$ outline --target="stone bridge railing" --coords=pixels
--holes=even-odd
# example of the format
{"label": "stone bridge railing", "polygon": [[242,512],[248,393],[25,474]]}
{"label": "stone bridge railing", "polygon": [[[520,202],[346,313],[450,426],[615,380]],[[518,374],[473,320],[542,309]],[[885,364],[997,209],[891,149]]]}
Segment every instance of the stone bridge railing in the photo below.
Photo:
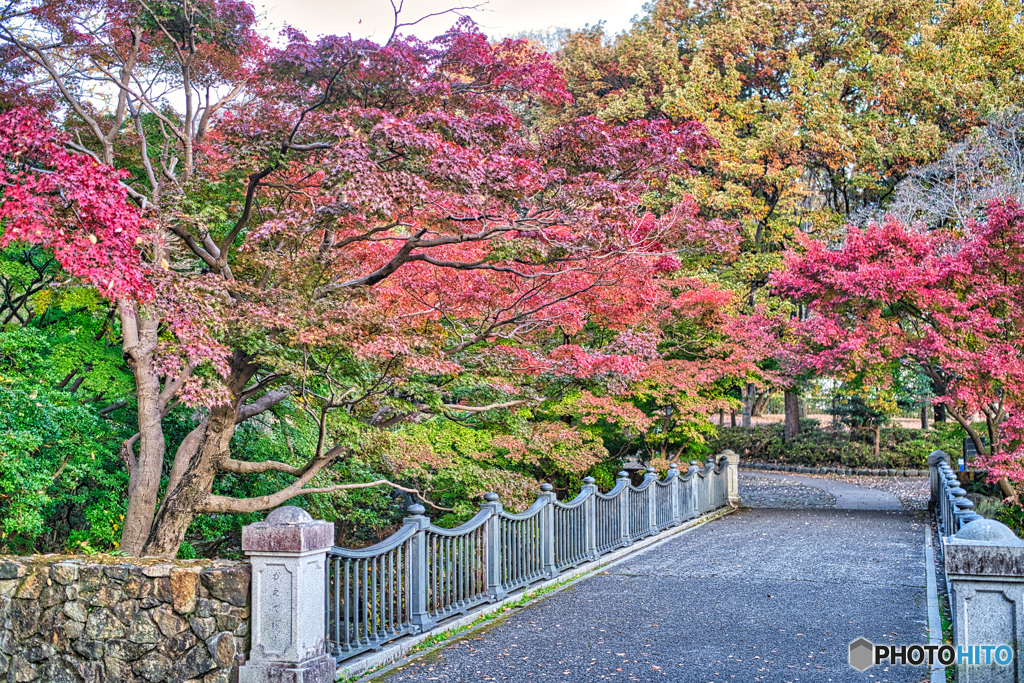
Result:
{"label": "stone bridge railing", "polygon": [[487,494],[478,514],[456,529],[433,526],[421,505],[410,505],[404,527],[390,538],[372,547],[356,550],[333,547],[333,524],[313,520],[299,508],[279,508],[265,522],[244,527],[243,546],[253,565],[253,615],[250,659],[240,670],[239,683],[261,683],[286,679],[314,683],[333,681],[336,663],[376,649],[405,635],[428,633],[449,619],[481,605],[501,601],[511,593],[573,569],[723,506],[738,504],[738,456],[728,450],[701,467],[694,461],[684,474],[673,463],[664,481],[649,467],[642,483],[634,487],[622,471],[613,490],[601,494],[591,477],[572,501],[559,501],[549,484],[542,485],[536,502],[523,513],[507,513],[494,493]]}
{"label": "stone bridge railing", "polygon": [[[969,665],[967,660],[956,662],[958,683],[1024,680],[1024,662],[1021,658],[1024,635],[1024,543],[1009,528],[997,521],[984,518],[974,512],[973,505],[950,466],[948,454],[936,450],[928,458],[931,483],[931,503],[941,541],[938,545],[941,552],[940,573],[946,585],[952,621],[952,640],[958,651],[969,653],[972,646],[1009,645],[1014,651],[1013,661],[1006,667],[995,664]],[[933,638],[941,643],[942,633],[932,633]],[[926,571],[935,571],[930,565]]]}

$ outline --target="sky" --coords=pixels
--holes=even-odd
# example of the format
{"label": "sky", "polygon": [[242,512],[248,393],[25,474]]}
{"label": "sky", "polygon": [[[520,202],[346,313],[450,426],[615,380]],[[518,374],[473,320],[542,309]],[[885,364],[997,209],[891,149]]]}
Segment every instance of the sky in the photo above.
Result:
{"label": "sky", "polygon": [[[615,34],[627,29],[631,18],[641,13],[644,0],[490,0],[483,8],[469,13],[488,35],[495,38],[507,37],[523,31],[552,28],[568,28],[575,29],[604,20],[607,34]],[[264,23],[276,28],[289,24],[305,32],[311,37],[323,34],[351,35],[385,41],[392,31],[393,15],[389,0],[256,0],[256,6],[267,14]],[[455,6],[459,0],[406,0],[401,21],[413,21],[425,15]],[[452,15],[429,19],[403,31],[427,40],[442,33],[457,19]],[[473,0],[462,0],[464,5],[474,5]]]}

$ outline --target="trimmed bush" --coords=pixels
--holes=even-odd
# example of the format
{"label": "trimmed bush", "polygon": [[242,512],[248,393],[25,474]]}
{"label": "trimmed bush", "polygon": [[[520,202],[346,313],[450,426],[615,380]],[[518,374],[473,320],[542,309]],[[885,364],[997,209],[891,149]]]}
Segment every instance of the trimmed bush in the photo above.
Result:
{"label": "trimmed bush", "polygon": [[927,469],[927,455],[937,449],[942,449],[955,458],[960,452],[962,440],[967,434],[957,425],[949,423],[938,425],[938,429],[926,431],[896,427],[882,428],[879,457],[875,457],[871,432],[851,432],[821,426],[816,420],[804,419],[801,423],[801,434],[790,441],[784,441],[784,424],[758,425],[748,429],[737,427],[718,428],[715,434],[707,435],[707,445],[714,454],[729,448],[738,454],[743,462],[766,462],[814,467],[831,466],[874,469]]}

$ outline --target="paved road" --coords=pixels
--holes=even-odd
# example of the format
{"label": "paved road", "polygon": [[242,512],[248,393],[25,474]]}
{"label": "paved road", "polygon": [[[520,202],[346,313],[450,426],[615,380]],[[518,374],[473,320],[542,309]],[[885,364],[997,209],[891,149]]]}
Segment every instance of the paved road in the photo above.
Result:
{"label": "paved road", "polygon": [[[798,503],[794,500],[788,501],[800,507],[820,506],[854,510],[900,510],[904,508],[895,496],[885,491],[868,488],[850,483],[822,477],[804,477],[797,475],[766,472],[740,472],[741,497],[748,505],[752,503],[752,497],[745,495],[744,487],[745,483],[767,480],[773,490],[800,489],[798,496],[811,504]],[[819,498],[824,498],[820,505],[816,504]],[[754,503],[754,507],[762,507]]]}
{"label": "paved road", "polygon": [[684,683],[873,681],[918,682],[927,672],[914,667],[872,668],[861,675],[847,665],[848,643],[862,636],[877,642],[927,642],[922,518],[907,512],[821,509],[746,509],[667,540],[510,616],[384,676],[380,681],[507,681],[514,683],[546,681],[679,681]]}

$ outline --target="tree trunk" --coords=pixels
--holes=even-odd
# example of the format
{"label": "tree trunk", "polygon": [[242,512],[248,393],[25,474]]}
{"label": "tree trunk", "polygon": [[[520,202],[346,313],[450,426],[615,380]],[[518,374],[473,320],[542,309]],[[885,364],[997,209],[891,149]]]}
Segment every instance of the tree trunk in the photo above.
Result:
{"label": "tree trunk", "polygon": [[719,424],[720,426],[724,426],[724,409],[720,409],[719,412]]}
{"label": "tree trunk", "polygon": [[731,424],[732,428],[737,426],[736,414],[736,410],[735,409],[731,409],[730,414]]}
{"label": "tree trunk", "polygon": [[752,416],[757,417],[762,416],[767,403],[771,396],[772,391],[764,391],[757,394],[753,404],[751,412]]}
{"label": "tree trunk", "polygon": [[881,425],[877,423],[874,428],[874,454],[876,461],[880,458],[880,435]]}
{"label": "tree trunk", "polygon": [[146,556],[175,557],[192,521],[210,494],[221,464],[230,454],[230,442],[235,430],[242,393],[257,368],[247,363],[241,352],[236,352],[232,364],[232,373],[227,382],[232,397],[230,402],[212,407],[208,416],[183,441],[177,450],[164,495],[142,552]]}
{"label": "tree trunk", "polygon": [[934,404],[934,423],[946,423],[946,408],[944,404]]}
{"label": "tree trunk", "polygon": [[794,438],[800,434],[799,411],[799,397],[795,392],[788,390],[784,393],[785,424],[784,431],[784,439],[788,441]]}
{"label": "tree trunk", "polygon": [[929,430],[928,414],[926,405],[922,405],[920,412],[921,426],[921,430]]}
{"label": "tree trunk", "polygon": [[745,389],[745,394],[742,411],[742,426],[745,428],[751,428],[751,414],[754,397],[754,388],[752,384],[748,383]]}
{"label": "tree trunk", "polygon": [[229,442],[235,430],[236,405],[213,407],[209,416],[183,442],[177,452],[171,478],[143,550],[143,556],[175,557],[191,523],[212,488],[220,464],[229,454]]}
{"label": "tree trunk", "polygon": [[119,306],[122,320],[123,354],[135,379],[137,394],[137,414],[139,433],[137,458],[133,453],[132,444],[126,442],[124,450],[130,471],[127,506],[119,550],[129,556],[140,556],[152,527],[161,480],[165,453],[165,442],[162,427],[162,411],[159,376],[154,367],[154,354],[158,341],[159,319],[146,317],[134,304],[123,303]]}
{"label": "tree trunk", "polygon": [[981,436],[969,421],[957,410],[947,406],[947,412],[962,426],[974,443],[975,449],[978,454],[986,455],[990,452],[986,448]]}

